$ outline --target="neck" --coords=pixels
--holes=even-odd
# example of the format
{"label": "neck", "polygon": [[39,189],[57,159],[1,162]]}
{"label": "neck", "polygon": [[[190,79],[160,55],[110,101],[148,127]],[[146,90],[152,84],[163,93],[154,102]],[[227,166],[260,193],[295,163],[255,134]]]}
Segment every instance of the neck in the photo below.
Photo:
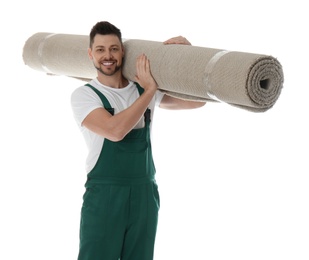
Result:
{"label": "neck", "polygon": [[104,75],[100,73],[99,73],[97,77],[98,81],[102,84],[106,86],[108,86],[112,88],[122,88],[126,87],[129,83],[129,81],[120,73],[116,75],[108,76]]}

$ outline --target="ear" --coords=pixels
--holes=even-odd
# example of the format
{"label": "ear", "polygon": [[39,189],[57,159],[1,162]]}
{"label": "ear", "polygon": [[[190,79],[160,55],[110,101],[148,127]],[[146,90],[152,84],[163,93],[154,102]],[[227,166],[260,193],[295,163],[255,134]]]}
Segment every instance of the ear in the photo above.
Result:
{"label": "ear", "polygon": [[88,57],[92,60],[93,59],[92,52],[91,48],[88,48]]}

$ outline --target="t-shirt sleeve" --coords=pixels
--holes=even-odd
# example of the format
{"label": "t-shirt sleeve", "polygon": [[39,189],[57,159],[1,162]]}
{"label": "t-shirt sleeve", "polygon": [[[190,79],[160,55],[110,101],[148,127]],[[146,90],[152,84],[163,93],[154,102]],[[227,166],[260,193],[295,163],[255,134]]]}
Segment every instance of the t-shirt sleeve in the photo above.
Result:
{"label": "t-shirt sleeve", "polygon": [[165,94],[161,91],[157,90],[155,96],[155,105],[158,106],[159,106],[161,102],[163,97],[164,97]]}
{"label": "t-shirt sleeve", "polygon": [[78,125],[81,126],[83,121],[90,112],[97,108],[103,107],[102,101],[101,101],[99,97],[93,90],[88,87],[83,86],[78,88],[71,94],[71,105],[73,112],[74,117]]}

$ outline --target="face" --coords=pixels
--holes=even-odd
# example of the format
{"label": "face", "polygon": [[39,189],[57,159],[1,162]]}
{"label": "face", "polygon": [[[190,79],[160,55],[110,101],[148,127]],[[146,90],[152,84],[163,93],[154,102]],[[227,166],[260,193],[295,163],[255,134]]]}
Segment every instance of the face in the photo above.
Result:
{"label": "face", "polygon": [[117,36],[113,35],[101,35],[97,34],[94,38],[94,42],[92,46],[92,49],[88,48],[88,55],[93,61],[95,67],[98,71],[107,76],[113,76],[116,72],[120,70],[122,64],[122,60],[124,56],[124,50],[122,45]]}

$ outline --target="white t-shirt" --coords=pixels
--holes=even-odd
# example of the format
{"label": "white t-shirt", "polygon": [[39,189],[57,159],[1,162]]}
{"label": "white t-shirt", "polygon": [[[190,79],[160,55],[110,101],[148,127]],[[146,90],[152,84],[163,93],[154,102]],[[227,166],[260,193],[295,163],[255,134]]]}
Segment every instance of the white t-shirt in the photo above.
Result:
{"label": "white t-shirt", "polygon": [[[86,172],[89,173],[96,163],[102,148],[104,141],[104,137],[96,134],[82,125],[83,121],[88,114],[95,109],[100,107],[104,107],[100,98],[89,86],[82,86],[73,91],[71,98],[71,104],[74,117],[84,137],[88,150],[88,155],[86,161]],[[114,113],[116,114],[125,109],[135,102],[136,99],[140,96],[137,88],[134,82],[130,81],[126,87],[119,89],[111,88],[100,83],[97,79],[94,79],[88,83],[101,92],[108,100],[112,108],[114,108]],[[158,90],[155,96],[149,105],[151,112],[151,117],[153,117],[155,105],[159,105],[163,97],[165,95]],[[144,118],[142,117],[138,124],[134,128],[140,128],[144,127]]]}

